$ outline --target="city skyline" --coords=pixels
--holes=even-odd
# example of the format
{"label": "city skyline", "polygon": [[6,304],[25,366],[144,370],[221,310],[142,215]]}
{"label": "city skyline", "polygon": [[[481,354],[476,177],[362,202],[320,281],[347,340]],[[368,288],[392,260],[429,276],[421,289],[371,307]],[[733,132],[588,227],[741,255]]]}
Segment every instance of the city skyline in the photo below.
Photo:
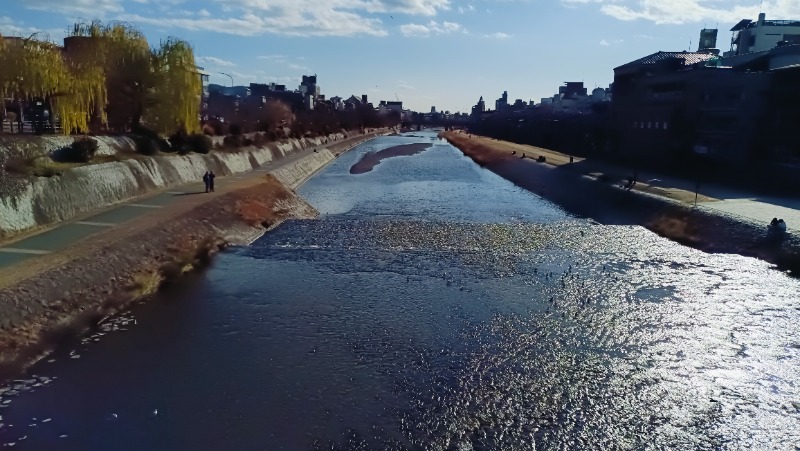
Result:
{"label": "city skyline", "polygon": [[58,42],[72,23],[82,20],[126,21],[142,29],[152,44],[168,36],[177,36],[193,44],[198,64],[206,68],[212,83],[227,85],[232,81],[222,72],[232,75],[234,84],[277,82],[295,88],[304,74],[318,74],[322,93],[329,97],[367,94],[372,102],[400,99],[408,109],[428,112],[433,105],[439,111],[468,112],[481,95],[489,104],[507,90],[510,102],[553,96],[564,81],[583,81],[588,88],[605,87],[613,80],[613,68],[659,50],[696,50],[700,28],[720,28],[718,48],[729,48],[730,28],[741,19],[755,19],[761,10],[771,19],[799,19],[800,3],[787,0],[766,1],[762,6],[753,1],[735,1],[724,11],[712,0],[626,1],[563,0],[540,3],[527,0],[487,0],[467,2],[444,0],[331,0],[314,2],[303,0],[210,0],[189,2],[184,0],[30,0],[9,5],[0,16],[0,34],[23,36],[42,31]]}

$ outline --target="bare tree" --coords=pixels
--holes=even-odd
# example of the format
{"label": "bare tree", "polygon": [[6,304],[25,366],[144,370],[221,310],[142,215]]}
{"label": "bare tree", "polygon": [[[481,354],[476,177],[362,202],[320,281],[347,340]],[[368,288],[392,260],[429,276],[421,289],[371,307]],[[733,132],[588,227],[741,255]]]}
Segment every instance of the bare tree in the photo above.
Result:
{"label": "bare tree", "polygon": [[290,127],[294,121],[295,117],[289,105],[279,100],[268,100],[263,107],[261,117],[261,123],[263,131],[270,131],[276,129],[274,128],[285,126]]}

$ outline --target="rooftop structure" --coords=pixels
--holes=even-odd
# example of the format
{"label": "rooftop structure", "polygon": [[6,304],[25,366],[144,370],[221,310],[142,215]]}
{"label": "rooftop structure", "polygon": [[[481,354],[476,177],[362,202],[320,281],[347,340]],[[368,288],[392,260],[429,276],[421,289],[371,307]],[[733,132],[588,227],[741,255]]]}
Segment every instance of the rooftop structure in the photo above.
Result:
{"label": "rooftop structure", "polygon": [[769,50],[780,45],[789,44],[800,44],[800,20],[766,20],[766,14],[760,13],[757,21],[745,19],[736,24],[730,31],[733,32],[730,51],[724,53],[726,57]]}

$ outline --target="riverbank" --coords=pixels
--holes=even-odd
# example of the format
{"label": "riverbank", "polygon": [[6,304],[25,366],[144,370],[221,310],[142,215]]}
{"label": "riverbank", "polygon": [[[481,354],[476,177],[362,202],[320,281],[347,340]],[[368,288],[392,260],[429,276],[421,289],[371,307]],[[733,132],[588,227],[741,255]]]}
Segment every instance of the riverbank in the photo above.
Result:
{"label": "riverbank", "polygon": [[[125,149],[130,139],[113,137],[97,138],[101,155],[117,160],[69,168],[54,177],[38,177],[15,174],[2,170],[4,159],[23,151],[28,155],[47,155],[66,142],[64,137],[21,137],[17,141],[5,136],[0,142],[0,241],[15,240],[63,221],[74,219],[95,211],[161,190],[199,180],[205,172],[211,170],[219,177],[247,173],[263,165],[312,148],[335,148],[361,139],[362,134],[338,133],[322,137],[295,139],[249,146],[233,150],[216,150],[206,154],[193,153],[188,155],[162,154],[146,157]],[[376,136],[376,133],[367,133],[364,137]]]}
{"label": "riverbank", "polygon": [[[660,235],[680,243],[706,252],[733,253],[755,257],[775,264],[781,269],[800,275],[800,240],[791,234],[781,241],[766,239],[764,226],[747,222],[735,217],[692,207],[689,201],[694,199],[694,193],[679,189],[661,190],[664,192],[648,192],[648,186],[642,186],[639,190],[625,191],[611,178],[589,175],[581,171],[580,160],[570,165],[568,156],[560,156],[551,151],[546,155],[540,151],[522,156],[522,152],[510,153],[506,142],[471,138],[465,134],[450,132],[442,134],[448,141],[477,163],[514,183],[555,203],[571,213],[593,219],[605,224],[641,225]],[[534,161],[540,154],[546,157],[545,163]]]}
{"label": "riverbank", "polygon": [[288,218],[314,218],[318,213],[293,191],[340,154],[360,143],[362,139],[348,143],[348,147],[336,146],[333,152],[327,148],[315,149],[304,156],[287,162],[267,172],[258,172],[221,184],[215,193],[182,196],[167,208],[153,208],[146,214],[126,222],[123,227],[109,228],[52,253],[22,262],[0,272],[0,377],[16,374],[65,337],[73,336],[134,301],[145,298],[186,273],[204,267],[216,252],[230,244],[247,244]]}

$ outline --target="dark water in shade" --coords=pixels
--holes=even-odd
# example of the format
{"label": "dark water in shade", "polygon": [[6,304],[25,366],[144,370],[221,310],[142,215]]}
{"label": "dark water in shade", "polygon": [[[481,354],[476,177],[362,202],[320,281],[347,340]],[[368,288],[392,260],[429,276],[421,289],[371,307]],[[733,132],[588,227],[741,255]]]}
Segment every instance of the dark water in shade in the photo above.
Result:
{"label": "dark water in shade", "polygon": [[[325,215],[318,221],[290,221],[247,248],[236,248],[220,256],[211,269],[178,288],[105,323],[102,329],[54,353],[0,395],[0,442],[22,449],[106,450],[409,449],[797,449],[800,439],[800,283],[756,260],[731,255],[707,255],[664,240],[639,227],[606,227],[579,219],[473,165],[450,146],[436,140],[434,148],[417,155],[385,160],[370,173],[350,176],[349,168],[367,148],[363,147],[345,155],[299,191]],[[372,151],[402,143],[430,140],[426,138],[385,137],[368,144]]]}

